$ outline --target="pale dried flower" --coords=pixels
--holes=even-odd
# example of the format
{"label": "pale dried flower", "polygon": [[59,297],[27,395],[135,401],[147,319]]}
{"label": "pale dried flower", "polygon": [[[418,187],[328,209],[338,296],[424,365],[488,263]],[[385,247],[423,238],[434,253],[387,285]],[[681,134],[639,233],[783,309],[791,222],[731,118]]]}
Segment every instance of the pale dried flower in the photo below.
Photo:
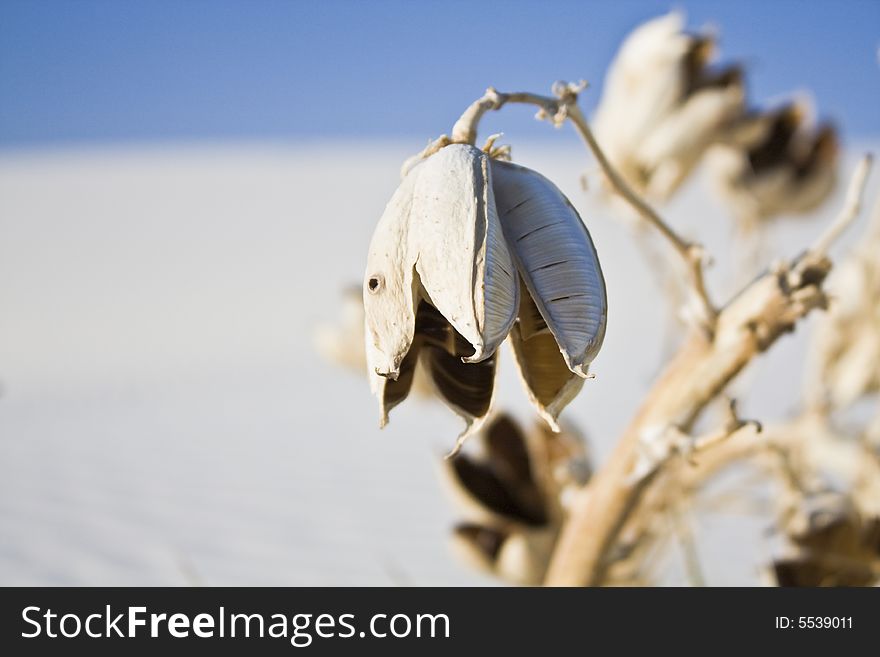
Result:
{"label": "pale dried flower", "polygon": [[497,347],[511,333],[521,376],[538,411],[556,429],[556,416],[580,388],[604,338],[607,309],[604,281],[592,239],[569,200],[548,180],[530,169],[490,158],[487,153],[469,145],[451,143],[410,168],[382,216],[371,243],[364,285],[367,364],[373,390],[380,402],[382,425],[387,421],[388,411],[407,397],[417,364],[425,368],[441,399],[468,423],[458,443],[484,420],[492,405]]}

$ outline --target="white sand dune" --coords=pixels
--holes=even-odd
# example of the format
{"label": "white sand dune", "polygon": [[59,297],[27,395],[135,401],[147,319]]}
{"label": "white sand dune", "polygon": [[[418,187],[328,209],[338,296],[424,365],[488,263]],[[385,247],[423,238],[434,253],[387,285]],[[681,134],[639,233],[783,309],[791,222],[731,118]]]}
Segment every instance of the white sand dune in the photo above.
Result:
{"label": "white sand dune", "polygon": [[[399,162],[420,144],[323,144],[274,148],[256,145],[0,154],[0,584],[205,584],[209,585],[464,584],[488,581],[463,569],[448,553],[446,535],[454,515],[434,476],[435,462],[460,429],[456,418],[438,405],[411,401],[396,410],[386,431],[377,430],[377,409],[363,380],[324,363],[312,353],[310,331],[317,320],[332,319],[340,289],[361,278],[368,236],[395,186]],[[599,250],[609,287],[610,311],[607,344],[594,366],[598,376],[564,415],[588,430],[600,458],[607,453],[661,362],[664,305],[651,274],[624,228],[579,189],[578,176],[588,162],[573,137],[569,146],[516,145],[514,156],[558,182],[581,210]],[[804,331],[799,331],[747,377],[753,392],[744,412],[771,421],[794,400],[802,361]],[[752,560],[766,556],[755,521],[736,520],[704,528],[705,539],[729,557],[707,565],[710,584],[742,584],[753,575]],[[714,284],[730,275],[729,224],[723,210],[694,185],[666,211],[682,229],[706,240],[720,262],[711,275]],[[788,224],[774,236],[783,253],[793,256],[821,229],[820,220]],[[497,404],[531,417],[505,352]],[[755,538],[750,546],[726,545],[746,532]],[[837,209],[834,201],[821,214],[826,219]]]}

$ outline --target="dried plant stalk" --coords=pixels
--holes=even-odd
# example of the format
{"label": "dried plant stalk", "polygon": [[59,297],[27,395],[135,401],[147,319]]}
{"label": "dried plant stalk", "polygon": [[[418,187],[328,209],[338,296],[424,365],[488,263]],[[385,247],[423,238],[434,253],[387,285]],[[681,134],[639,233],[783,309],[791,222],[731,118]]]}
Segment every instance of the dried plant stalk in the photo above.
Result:
{"label": "dried plant stalk", "polygon": [[[832,266],[825,253],[829,244],[825,237],[795,261],[781,264],[752,283],[718,314],[715,334],[711,339],[700,333],[692,333],[648,394],[641,408],[625,432],[607,464],[599,470],[589,486],[580,493],[562,533],[545,581],[549,585],[596,585],[602,582],[607,554],[628,517],[638,504],[645,487],[643,483],[628,484],[629,476],[636,464],[643,438],[675,425],[687,431],[708,403],[720,394],[751,360],[771,346],[781,336],[793,330],[796,322],[815,308],[825,307],[827,300],[821,286]],[[866,156],[856,170],[846,206],[834,226],[849,224],[856,215],[870,160]]]}

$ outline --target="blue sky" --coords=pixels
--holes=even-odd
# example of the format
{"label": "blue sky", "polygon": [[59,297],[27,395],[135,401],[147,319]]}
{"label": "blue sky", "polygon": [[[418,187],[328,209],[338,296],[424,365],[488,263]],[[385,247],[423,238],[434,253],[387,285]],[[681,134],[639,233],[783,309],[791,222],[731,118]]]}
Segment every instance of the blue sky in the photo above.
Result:
{"label": "blue sky", "polygon": [[[546,91],[554,79],[588,78],[594,87],[583,98],[588,109],[595,105],[605,69],[622,37],[639,22],[674,7],[684,7],[694,27],[710,22],[720,27],[723,55],[749,63],[751,95],[757,104],[796,90],[811,89],[822,114],[838,121],[849,138],[880,136],[880,4],[877,0],[676,2],[637,1],[589,2],[543,1],[463,2],[323,0],[319,2],[164,0],[148,2],[0,0],[0,148],[97,142],[241,139],[414,136],[423,139],[448,129],[462,108],[491,84],[503,89]],[[500,127],[516,134],[544,135],[549,129],[534,124],[524,116]]]}

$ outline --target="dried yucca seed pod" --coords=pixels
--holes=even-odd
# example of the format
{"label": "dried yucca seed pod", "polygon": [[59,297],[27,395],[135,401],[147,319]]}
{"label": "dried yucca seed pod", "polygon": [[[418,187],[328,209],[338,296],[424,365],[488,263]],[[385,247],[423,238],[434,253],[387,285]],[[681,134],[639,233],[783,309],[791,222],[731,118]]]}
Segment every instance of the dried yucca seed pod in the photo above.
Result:
{"label": "dried yucca seed pod", "polygon": [[[522,377],[539,412],[555,429],[558,412],[573,398],[582,385],[574,379],[585,376],[604,339],[607,307],[604,279],[590,236],[570,202],[550,181],[531,170],[494,159],[470,145],[450,144],[410,168],[385,211],[371,242],[364,288],[367,363],[374,393],[379,397],[383,424],[389,409],[407,397],[416,366],[425,366],[440,395],[468,423],[462,438],[477,427],[489,412],[494,384],[496,351],[519,317],[513,340]],[[521,279],[527,300],[520,299]]]}

